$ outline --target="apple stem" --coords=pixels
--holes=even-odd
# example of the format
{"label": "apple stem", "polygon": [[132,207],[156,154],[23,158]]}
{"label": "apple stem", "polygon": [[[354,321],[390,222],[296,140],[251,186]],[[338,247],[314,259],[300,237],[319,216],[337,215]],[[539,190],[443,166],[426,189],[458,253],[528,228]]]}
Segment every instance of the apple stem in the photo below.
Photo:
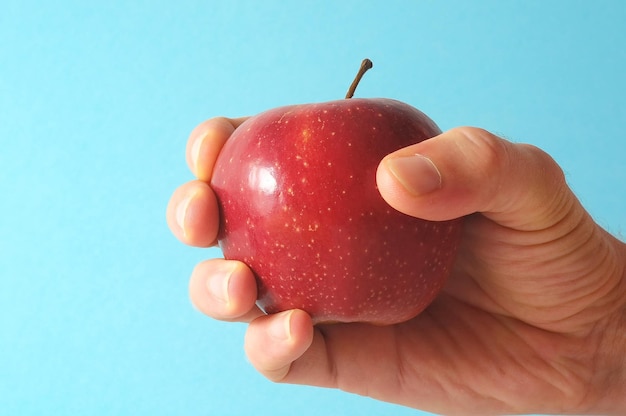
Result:
{"label": "apple stem", "polygon": [[361,79],[366,72],[374,66],[371,60],[366,58],[362,62],[359,70],[354,80],[350,86],[345,98],[348,99],[352,98],[357,87]]}

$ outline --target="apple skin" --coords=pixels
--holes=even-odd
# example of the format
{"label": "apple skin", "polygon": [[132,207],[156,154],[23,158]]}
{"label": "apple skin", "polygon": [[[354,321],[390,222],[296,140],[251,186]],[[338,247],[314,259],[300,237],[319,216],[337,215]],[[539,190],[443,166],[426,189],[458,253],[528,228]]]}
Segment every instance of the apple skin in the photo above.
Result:
{"label": "apple skin", "polygon": [[258,304],[267,314],[297,308],[308,312],[315,322],[365,322],[382,325],[402,322],[416,316],[430,304],[444,285],[455,257],[460,238],[461,220],[432,222],[414,218],[394,210],[382,198],[376,186],[376,170],[383,157],[399,149],[435,136],[441,132],[434,122],[417,109],[396,100],[354,98],[322,103],[288,106],[269,110],[247,120],[231,136],[218,156],[211,181],[222,214],[218,241],[226,259],[241,260],[248,265],[256,276],[258,285]]}

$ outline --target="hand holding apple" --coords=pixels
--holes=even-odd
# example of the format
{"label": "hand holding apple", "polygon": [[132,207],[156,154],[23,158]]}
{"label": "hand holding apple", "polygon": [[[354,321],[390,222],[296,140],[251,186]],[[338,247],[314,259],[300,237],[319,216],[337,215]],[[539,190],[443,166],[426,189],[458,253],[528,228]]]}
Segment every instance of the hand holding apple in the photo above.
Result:
{"label": "hand holding apple", "polygon": [[[595,223],[570,190],[558,165],[547,154],[532,146],[511,143],[478,128],[458,128],[389,154],[378,166],[377,183],[381,195],[394,209],[422,219],[443,220],[466,216],[461,244],[448,282],[430,307],[413,319],[396,325],[378,326],[357,323],[313,326],[309,315],[299,309],[267,315],[256,307],[257,285],[252,271],[242,262],[214,258],[197,264],[190,279],[190,296],[197,309],[218,320],[248,322],[244,345],[251,364],[265,376],[274,381],[330,387],[441,414],[511,414],[515,413],[624,414],[626,391],[626,323],[625,317],[626,246]],[[177,188],[168,206],[167,219],[172,232],[184,243],[204,247],[215,243],[220,220],[216,196],[208,185],[218,152],[245,119],[214,119],[202,123],[190,136],[186,156],[196,179]],[[412,192],[418,178],[410,174],[420,160],[414,155],[423,155],[436,166],[443,179],[439,187],[426,195]],[[391,170],[399,161],[407,169]]]}

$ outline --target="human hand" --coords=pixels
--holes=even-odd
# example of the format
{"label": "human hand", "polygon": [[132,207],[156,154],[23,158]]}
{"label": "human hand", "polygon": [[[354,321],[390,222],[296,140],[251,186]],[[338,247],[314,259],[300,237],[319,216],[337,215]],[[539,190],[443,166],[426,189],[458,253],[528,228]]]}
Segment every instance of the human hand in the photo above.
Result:
{"label": "human hand", "polygon": [[[566,184],[561,169],[547,154],[531,146],[510,143],[478,128],[458,128],[390,155],[382,161],[376,178],[382,195],[392,207],[413,216],[431,220],[443,220],[466,216],[461,247],[447,286],[434,303],[416,318],[391,327],[360,324],[314,325],[304,311],[294,310],[267,316],[255,306],[256,284],[252,272],[241,262],[213,259],[200,263],[191,274],[190,295],[195,305],[206,314],[220,320],[249,322],[244,344],[251,364],[272,381],[331,387],[437,413],[475,414],[530,413],[626,413],[626,246],[600,228],[585,211]],[[186,159],[197,179],[176,189],[168,207],[167,218],[173,233],[186,244],[205,247],[215,244],[219,219],[216,198],[208,184],[217,153],[230,135],[245,119],[216,118],[199,125],[190,136]],[[442,179],[440,187],[425,194],[415,191],[421,188],[411,159],[416,153],[427,157],[435,164]]]}

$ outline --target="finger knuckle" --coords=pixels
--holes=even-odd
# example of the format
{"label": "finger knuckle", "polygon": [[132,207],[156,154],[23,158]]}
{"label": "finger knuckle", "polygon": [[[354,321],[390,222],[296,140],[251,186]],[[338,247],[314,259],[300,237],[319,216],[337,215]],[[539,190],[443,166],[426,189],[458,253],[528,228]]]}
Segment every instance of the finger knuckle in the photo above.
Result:
{"label": "finger knuckle", "polygon": [[474,161],[477,165],[473,167],[483,177],[490,178],[496,176],[506,166],[510,164],[511,158],[511,143],[483,129],[472,127],[459,127],[456,132],[462,139],[459,144],[463,151],[466,155],[468,160]]}

